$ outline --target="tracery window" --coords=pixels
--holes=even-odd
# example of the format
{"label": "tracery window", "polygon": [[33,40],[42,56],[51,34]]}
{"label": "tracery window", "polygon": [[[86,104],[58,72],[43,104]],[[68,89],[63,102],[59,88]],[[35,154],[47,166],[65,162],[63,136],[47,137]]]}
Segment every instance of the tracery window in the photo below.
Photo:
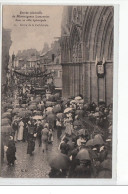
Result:
{"label": "tracery window", "polygon": [[72,45],[72,62],[81,62],[82,54],[81,48],[81,44],[77,31],[75,31]]}

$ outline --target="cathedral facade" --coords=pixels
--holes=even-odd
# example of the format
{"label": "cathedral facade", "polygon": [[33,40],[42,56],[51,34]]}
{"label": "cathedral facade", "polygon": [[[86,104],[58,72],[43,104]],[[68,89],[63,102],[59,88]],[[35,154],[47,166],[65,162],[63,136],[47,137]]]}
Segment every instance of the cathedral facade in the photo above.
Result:
{"label": "cathedral facade", "polygon": [[64,8],[62,21],[61,32],[61,53],[62,75],[62,93],[63,97],[67,98],[71,96],[76,96],[82,94],[84,98],[87,103],[95,102],[97,104],[103,100],[107,105],[113,102],[113,53],[114,15],[114,8],[111,6],[65,6]]}

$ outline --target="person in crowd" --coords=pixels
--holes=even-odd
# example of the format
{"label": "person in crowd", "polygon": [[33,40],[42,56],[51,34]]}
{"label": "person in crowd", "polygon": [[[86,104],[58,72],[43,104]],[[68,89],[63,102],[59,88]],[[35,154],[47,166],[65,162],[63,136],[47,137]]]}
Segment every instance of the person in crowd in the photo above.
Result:
{"label": "person in crowd", "polygon": [[29,134],[28,140],[27,153],[28,154],[31,156],[33,155],[33,152],[35,148],[35,139],[34,134]]}
{"label": "person in crowd", "polygon": [[100,147],[99,154],[99,161],[102,162],[105,160],[108,154],[107,147],[104,145]]}
{"label": "person in crowd", "polygon": [[48,139],[48,143],[52,143],[53,141],[53,133],[52,129],[49,129]]}
{"label": "person in crowd", "polygon": [[52,118],[48,121],[49,126],[52,130],[53,131],[54,131],[56,124],[56,119]]}
{"label": "person in crowd", "polygon": [[74,130],[73,128],[73,124],[71,119],[67,119],[66,123],[65,124],[65,128],[66,126],[65,132],[70,136],[71,136]]}
{"label": "person in crowd", "polygon": [[57,135],[58,139],[59,139],[62,133],[62,119],[57,118],[56,121]]}
{"label": "person in crowd", "polygon": [[14,132],[14,141],[17,142],[18,132],[18,120],[14,120],[12,123],[12,127]]}
{"label": "person in crowd", "polygon": [[14,165],[15,159],[16,161],[16,155],[15,157],[16,152],[16,149],[14,141],[12,136],[10,136],[7,148],[6,155],[9,167],[10,165]]}
{"label": "person in crowd", "polygon": [[75,173],[73,172],[75,172],[75,168],[78,167],[76,166],[80,164],[78,159],[76,159],[76,157],[79,151],[79,147],[77,145],[70,153],[70,158],[69,156],[70,160],[70,164],[69,173],[69,178],[74,178],[75,177]]}
{"label": "person in crowd", "polygon": [[17,139],[18,141],[22,141],[23,139],[24,125],[24,121],[23,123],[22,117],[19,123],[18,134]]}
{"label": "person in crowd", "polygon": [[61,169],[57,169],[52,167],[49,173],[49,178],[66,178],[67,173],[66,172],[66,171]]}
{"label": "person in crowd", "polygon": [[49,126],[47,122],[44,126],[44,127],[41,132],[42,148],[43,153],[44,152],[48,150],[48,142],[49,130]]}
{"label": "person in crowd", "polygon": [[79,165],[76,166],[74,173],[74,177],[77,178],[92,178],[92,169],[91,160],[84,160],[86,161],[81,161]]}
{"label": "person in crowd", "polygon": [[23,137],[23,142],[27,142],[28,138],[28,119],[26,117],[24,120],[24,124]]}
{"label": "person in crowd", "polygon": [[39,146],[40,148],[41,144],[41,133],[43,126],[41,122],[37,124],[37,130],[36,128],[37,134],[37,138]]}
{"label": "person in crowd", "polygon": [[81,121],[79,117],[77,116],[79,115],[76,115],[74,120],[73,125],[74,126],[76,131],[80,129],[81,129]]}
{"label": "person in crowd", "polygon": [[29,137],[29,136],[33,135],[36,131],[35,132],[34,124],[34,120],[33,122],[31,118],[30,121],[29,119],[27,126],[28,124],[28,139]]}
{"label": "person in crowd", "polygon": [[76,138],[74,137],[70,139],[69,139],[68,143],[69,147],[69,151],[68,155],[70,156],[71,152],[75,149],[77,145],[76,144]]}
{"label": "person in crowd", "polygon": [[70,147],[68,143],[67,142],[69,141],[68,138],[65,137],[61,143],[60,146],[61,153],[68,155],[68,153],[70,149]]}
{"label": "person in crowd", "polygon": [[90,153],[91,154],[92,162],[92,169],[94,178],[96,178],[99,170],[100,169],[100,165],[99,152],[100,148],[98,144],[98,146],[96,145],[95,145]]}
{"label": "person in crowd", "polygon": [[86,142],[83,134],[79,135],[79,138],[77,140],[77,145],[79,148],[80,146],[81,148],[82,142]]}

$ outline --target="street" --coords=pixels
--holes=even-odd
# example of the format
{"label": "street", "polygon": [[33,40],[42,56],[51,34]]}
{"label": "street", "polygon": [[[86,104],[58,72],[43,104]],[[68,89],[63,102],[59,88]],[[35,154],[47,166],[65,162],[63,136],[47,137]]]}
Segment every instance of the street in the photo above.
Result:
{"label": "street", "polygon": [[16,145],[16,157],[17,159],[14,166],[9,166],[7,165],[6,156],[2,165],[2,168],[1,177],[8,178],[48,178],[48,174],[50,170],[50,167],[48,163],[48,158],[51,152],[57,152],[59,143],[59,141],[57,138],[57,134],[55,130],[54,135],[54,139],[53,144],[49,144],[47,153],[45,152],[44,154],[42,151],[42,147],[39,147],[38,143],[36,140],[35,150],[32,156],[26,154],[27,152],[27,142],[17,142]]}

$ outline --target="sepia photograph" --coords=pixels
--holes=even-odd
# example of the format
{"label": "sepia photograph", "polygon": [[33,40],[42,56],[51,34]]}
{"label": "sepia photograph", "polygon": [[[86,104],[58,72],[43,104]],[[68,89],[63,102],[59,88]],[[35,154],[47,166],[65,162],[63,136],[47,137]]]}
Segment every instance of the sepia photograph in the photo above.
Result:
{"label": "sepia photograph", "polygon": [[112,179],[113,175],[112,165],[113,157],[113,79],[114,57],[114,6],[84,5],[19,5],[2,5],[2,46],[1,69],[1,163],[0,178],[54,178],[58,179],[62,178],[85,179]]}

